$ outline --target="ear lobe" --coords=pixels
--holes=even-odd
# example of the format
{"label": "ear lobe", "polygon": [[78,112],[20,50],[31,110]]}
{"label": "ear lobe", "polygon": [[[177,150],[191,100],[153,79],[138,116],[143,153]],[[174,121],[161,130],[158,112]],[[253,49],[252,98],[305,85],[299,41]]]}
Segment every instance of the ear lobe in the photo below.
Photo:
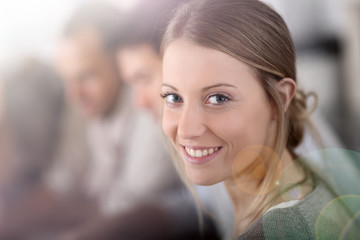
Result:
{"label": "ear lobe", "polygon": [[278,82],[276,86],[282,99],[284,107],[284,111],[286,112],[295,94],[296,90],[296,84],[294,80],[290,78],[284,78]]}

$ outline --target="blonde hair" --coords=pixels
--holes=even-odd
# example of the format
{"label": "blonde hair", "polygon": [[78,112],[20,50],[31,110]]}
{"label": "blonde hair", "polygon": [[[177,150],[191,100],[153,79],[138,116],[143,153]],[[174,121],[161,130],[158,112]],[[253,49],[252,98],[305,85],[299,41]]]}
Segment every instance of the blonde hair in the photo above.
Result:
{"label": "blonde hair", "polygon": [[[162,54],[166,50],[167,46],[176,39],[184,39],[198,45],[217,50],[229,55],[250,66],[258,77],[265,91],[267,98],[277,111],[278,117],[277,133],[274,150],[280,157],[285,147],[294,158],[298,158],[294,149],[301,143],[304,133],[304,125],[307,123],[312,126],[308,117],[310,113],[306,109],[306,100],[309,95],[298,88],[286,112],[283,103],[275,84],[285,78],[290,78],[297,82],[295,62],[296,58],[295,49],[290,33],[282,17],[267,5],[257,0],[198,0],[185,5],[178,9],[168,26],[163,39]],[[269,187],[273,184],[273,175],[277,174],[278,162],[269,166],[261,187],[259,196],[264,195]],[[260,196],[250,209],[254,209],[262,201]]]}

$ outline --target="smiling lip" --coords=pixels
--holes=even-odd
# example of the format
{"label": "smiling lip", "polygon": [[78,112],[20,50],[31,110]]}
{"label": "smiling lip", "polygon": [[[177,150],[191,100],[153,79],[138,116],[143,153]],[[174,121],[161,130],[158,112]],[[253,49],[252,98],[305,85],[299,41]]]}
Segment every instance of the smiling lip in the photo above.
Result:
{"label": "smiling lip", "polygon": [[192,164],[203,164],[210,161],[216,157],[220,151],[221,151],[222,147],[204,147],[186,146],[180,145],[182,149],[185,160]]}

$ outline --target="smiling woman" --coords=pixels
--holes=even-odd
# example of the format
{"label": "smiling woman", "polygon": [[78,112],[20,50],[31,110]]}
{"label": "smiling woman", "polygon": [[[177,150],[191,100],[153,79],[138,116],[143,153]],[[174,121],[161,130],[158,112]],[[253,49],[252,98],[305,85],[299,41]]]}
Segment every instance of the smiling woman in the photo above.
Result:
{"label": "smiling woman", "polygon": [[[183,178],[200,185],[212,185],[224,181],[234,206],[235,225],[234,237],[241,239],[315,239],[315,222],[322,207],[334,197],[329,189],[315,175],[305,163],[297,159],[294,149],[302,140],[304,126],[310,122],[306,108],[307,94],[297,88],[295,61],[295,50],[290,34],[284,21],[276,12],[262,2],[255,0],[201,0],[187,4],[178,10],[167,28],[163,42],[163,79],[161,96],[164,100],[162,125],[165,132],[177,153],[180,172]],[[329,225],[335,216],[329,216]]]}
{"label": "smiling woman", "polygon": [[[264,90],[248,66],[232,57],[219,51],[192,44],[185,40],[175,40],[168,48],[164,57],[164,81],[163,88],[166,105],[164,113],[163,127],[167,134],[175,144],[179,152],[183,153],[187,174],[194,183],[204,185],[214,184],[227,178],[232,175],[232,161],[241,150],[247,146],[258,145],[273,147],[276,125],[275,116],[272,112]],[[288,84],[294,88],[294,84]],[[192,57],[188,59],[190,53]]]}

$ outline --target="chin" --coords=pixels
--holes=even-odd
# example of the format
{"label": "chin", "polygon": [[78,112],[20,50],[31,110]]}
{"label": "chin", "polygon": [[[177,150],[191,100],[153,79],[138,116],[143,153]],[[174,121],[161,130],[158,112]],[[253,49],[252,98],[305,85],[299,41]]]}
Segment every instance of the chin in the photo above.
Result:
{"label": "chin", "polygon": [[193,169],[186,167],[186,173],[191,182],[197,185],[205,186],[209,186],[214,185],[222,181],[218,176],[216,176],[210,172],[205,170],[197,169]]}

